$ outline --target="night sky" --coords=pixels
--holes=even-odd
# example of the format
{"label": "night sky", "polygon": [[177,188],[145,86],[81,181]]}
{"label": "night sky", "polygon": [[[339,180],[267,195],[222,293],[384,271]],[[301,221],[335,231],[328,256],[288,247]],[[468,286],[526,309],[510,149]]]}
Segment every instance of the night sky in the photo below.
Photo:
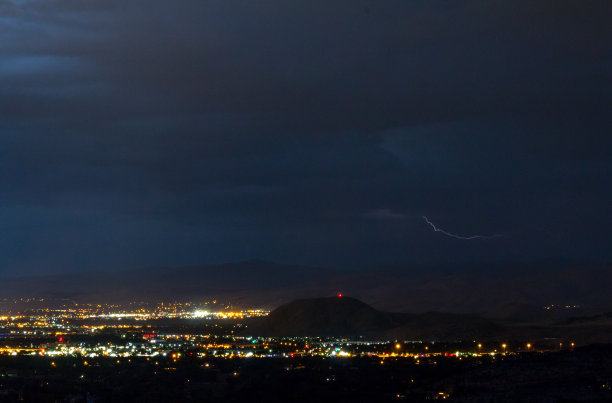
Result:
{"label": "night sky", "polygon": [[152,266],[182,266],[253,259],[344,268],[364,268],[383,265],[417,266],[568,259],[593,262],[612,261],[612,4],[608,1],[326,1],[8,0],[0,2],[0,275],[124,269]]}

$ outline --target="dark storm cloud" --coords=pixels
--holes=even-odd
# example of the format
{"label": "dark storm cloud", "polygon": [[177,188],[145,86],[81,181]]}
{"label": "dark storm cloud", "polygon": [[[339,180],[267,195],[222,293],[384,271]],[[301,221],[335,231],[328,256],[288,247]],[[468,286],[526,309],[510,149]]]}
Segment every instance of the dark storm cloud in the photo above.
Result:
{"label": "dark storm cloud", "polygon": [[[567,254],[580,258],[610,259],[603,247],[612,218],[607,207],[611,200],[612,66],[610,8],[606,2],[310,2],[303,4],[290,2],[44,1],[7,1],[0,4],[0,207],[4,224],[0,229],[4,270],[72,269],[160,264],[182,264],[258,257],[316,264],[434,263],[443,260],[527,259]],[[425,214],[462,233],[510,232],[515,235],[488,245],[464,245],[432,235],[419,218]]]}

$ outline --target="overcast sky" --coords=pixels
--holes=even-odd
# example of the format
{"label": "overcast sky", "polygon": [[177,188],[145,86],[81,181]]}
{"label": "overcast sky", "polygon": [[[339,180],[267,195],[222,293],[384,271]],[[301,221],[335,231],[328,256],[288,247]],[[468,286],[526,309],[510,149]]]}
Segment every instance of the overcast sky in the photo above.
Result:
{"label": "overcast sky", "polygon": [[596,261],[612,261],[612,7],[609,1],[328,1],[0,0],[0,275],[95,270],[120,270],[145,266],[177,266],[258,258],[282,262],[353,268],[381,265],[446,265],[453,262],[523,261],[562,258]]}

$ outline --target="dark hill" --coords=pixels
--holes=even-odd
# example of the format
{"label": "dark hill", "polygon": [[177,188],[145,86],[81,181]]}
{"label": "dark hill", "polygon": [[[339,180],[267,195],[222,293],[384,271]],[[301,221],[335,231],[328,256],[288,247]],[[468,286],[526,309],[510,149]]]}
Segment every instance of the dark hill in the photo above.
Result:
{"label": "dark hill", "polygon": [[379,339],[400,338],[439,340],[473,339],[475,337],[494,337],[501,332],[501,327],[490,321],[477,316],[434,312],[422,314],[410,314],[382,312],[354,298],[348,297],[333,297],[329,298],[301,299],[286,304],[271,312],[268,317],[252,321],[246,333],[262,336],[366,336]]}
{"label": "dark hill", "polygon": [[363,334],[392,328],[402,324],[394,319],[393,315],[379,311],[364,303],[354,298],[348,297],[329,297],[331,298],[300,299],[281,306],[272,312],[267,318],[253,324],[252,331],[264,335],[305,335],[328,336],[342,336]]}

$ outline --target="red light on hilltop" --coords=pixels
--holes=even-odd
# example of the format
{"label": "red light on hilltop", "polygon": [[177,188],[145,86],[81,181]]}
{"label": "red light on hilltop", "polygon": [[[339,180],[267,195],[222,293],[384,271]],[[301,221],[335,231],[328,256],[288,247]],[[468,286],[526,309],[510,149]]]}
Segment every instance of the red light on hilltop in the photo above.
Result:
{"label": "red light on hilltop", "polygon": [[63,342],[64,341],[63,337],[59,337],[58,340],[58,342]]}
{"label": "red light on hilltop", "polygon": [[339,293],[338,296],[340,299],[342,297],[342,293]]}

